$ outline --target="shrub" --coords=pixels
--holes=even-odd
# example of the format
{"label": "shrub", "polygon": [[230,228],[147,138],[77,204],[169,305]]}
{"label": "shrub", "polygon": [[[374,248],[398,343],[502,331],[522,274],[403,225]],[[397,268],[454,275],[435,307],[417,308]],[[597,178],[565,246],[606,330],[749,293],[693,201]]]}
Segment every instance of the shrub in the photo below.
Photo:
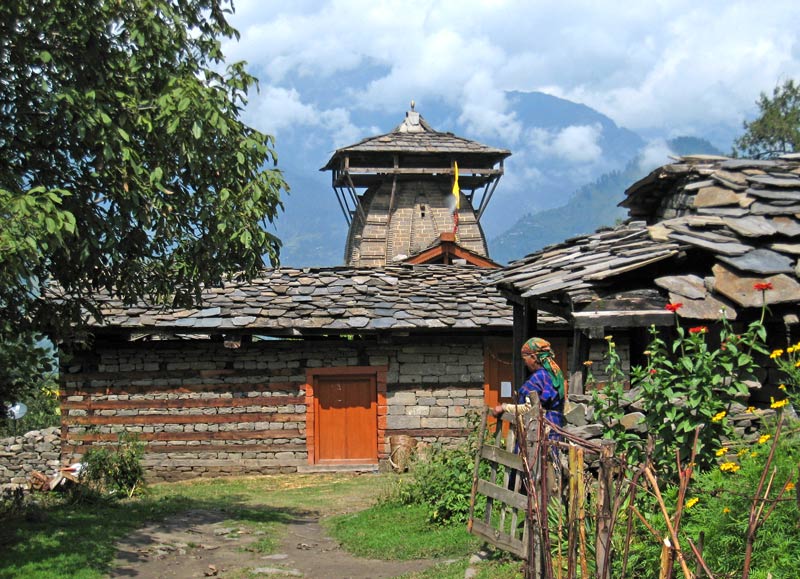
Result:
{"label": "shrub", "polygon": [[112,448],[103,447],[90,449],[83,457],[84,468],[81,474],[81,481],[93,490],[110,495],[116,495],[123,493],[129,498],[144,489],[144,470],[141,462],[145,445],[132,435],[123,432],[119,437],[116,447]]}

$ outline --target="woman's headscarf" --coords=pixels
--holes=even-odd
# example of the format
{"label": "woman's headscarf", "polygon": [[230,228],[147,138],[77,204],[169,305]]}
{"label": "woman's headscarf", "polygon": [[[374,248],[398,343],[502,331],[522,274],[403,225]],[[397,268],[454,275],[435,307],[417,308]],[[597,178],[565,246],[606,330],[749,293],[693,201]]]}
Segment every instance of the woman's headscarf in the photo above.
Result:
{"label": "woman's headscarf", "polygon": [[535,357],[546,371],[549,373],[554,387],[562,399],[564,398],[565,388],[565,381],[563,373],[555,360],[554,353],[549,342],[541,338],[533,337],[526,341],[521,350],[522,355],[531,355]]}

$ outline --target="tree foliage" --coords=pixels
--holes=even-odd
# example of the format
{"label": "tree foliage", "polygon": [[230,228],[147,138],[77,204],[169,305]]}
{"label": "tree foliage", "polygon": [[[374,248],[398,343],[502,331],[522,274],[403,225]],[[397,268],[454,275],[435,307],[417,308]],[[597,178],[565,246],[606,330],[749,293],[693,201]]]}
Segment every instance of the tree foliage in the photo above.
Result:
{"label": "tree foliage", "polygon": [[768,158],[800,151],[800,85],[791,79],[775,87],[771,98],[762,92],[757,102],[761,114],[751,122],[744,122],[745,133],[735,141],[734,154],[756,158]]}
{"label": "tree foliage", "polygon": [[[9,0],[0,3],[0,347],[9,359],[36,346],[39,331],[56,320],[74,322],[82,308],[91,308],[91,294],[104,289],[131,303],[143,297],[185,306],[197,298],[201,286],[215,284],[229,275],[252,276],[263,266],[263,256],[276,265],[281,242],[264,228],[281,208],[280,193],[287,188],[280,171],[264,167],[267,161],[276,162],[272,138],[242,123],[241,114],[254,78],[245,71],[244,63],[225,65],[220,40],[239,36],[225,19],[233,8],[224,0]],[[0,365],[0,403],[19,385],[21,368]],[[48,284],[57,283],[70,298],[59,305],[40,299]]]}

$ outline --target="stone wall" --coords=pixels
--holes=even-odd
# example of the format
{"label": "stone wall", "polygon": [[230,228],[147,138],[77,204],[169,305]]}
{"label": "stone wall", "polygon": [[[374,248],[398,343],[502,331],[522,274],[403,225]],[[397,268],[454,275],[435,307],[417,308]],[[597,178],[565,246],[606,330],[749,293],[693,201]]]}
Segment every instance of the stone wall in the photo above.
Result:
{"label": "stone wall", "polygon": [[97,338],[93,351],[76,354],[62,369],[63,462],[75,462],[93,444],[114,444],[121,432],[130,432],[148,444],[144,461],[149,481],[168,480],[202,475],[254,474],[295,471],[309,464],[307,428],[307,372],[316,368],[386,367],[385,401],[377,401],[385,416],[379,416],[379,459],[387,459],[391,434],[408,434],[429,442],[452,443],[467,434],[467,410],[483,405],[483,338],[467,338],[415,338],[389,344],[374,340],[265,340],[242,344],[238,349],[226,348],[222,342],[199,340],[110,343]]}
{"label": "stone wall", "polygon": [[27,479],[33,471],[38,471],[48,476],[55,474],[60,466],[60,438],[58,428],[50,428],[39,431],[32,431],[20,436],[0,439],[0,493],[5,490],[21,487],[27,487]]}

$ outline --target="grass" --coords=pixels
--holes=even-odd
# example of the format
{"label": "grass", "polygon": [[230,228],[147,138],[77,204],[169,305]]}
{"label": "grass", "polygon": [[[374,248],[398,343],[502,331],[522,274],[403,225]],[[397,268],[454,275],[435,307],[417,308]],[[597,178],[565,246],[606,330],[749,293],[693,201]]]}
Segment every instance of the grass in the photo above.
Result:
{"label": "grass", "polygon": [[[323,523],[346,549],[359,556],[393,559],[437,558],[446,560],[423,572],[409,575],[403,579],[462,579],[470,556],[479,548],[479,542],[461,527],[430,528],[425,523],[425,510],[418,507],[375,505],[375,501],[395,477],[391,475],[291,475],[201,480],[154,485],[147,495],[133,500],[70,504],[56,495],[39,495],[35,503],[19,511],[0,515],[0,578],[29,579],[99,579],[106,576],[116,554],[116,543],[136,529],[191,509],[222,511],[228,527],[244,529],[260,538],[246,548],[265,554],[273,553],[280,543],[281,529],[292,520],[313,512],[323,516]],[[489,560],[480,564],[478,577],[484,579],[514,579],[518,577],[505,562]]]}

